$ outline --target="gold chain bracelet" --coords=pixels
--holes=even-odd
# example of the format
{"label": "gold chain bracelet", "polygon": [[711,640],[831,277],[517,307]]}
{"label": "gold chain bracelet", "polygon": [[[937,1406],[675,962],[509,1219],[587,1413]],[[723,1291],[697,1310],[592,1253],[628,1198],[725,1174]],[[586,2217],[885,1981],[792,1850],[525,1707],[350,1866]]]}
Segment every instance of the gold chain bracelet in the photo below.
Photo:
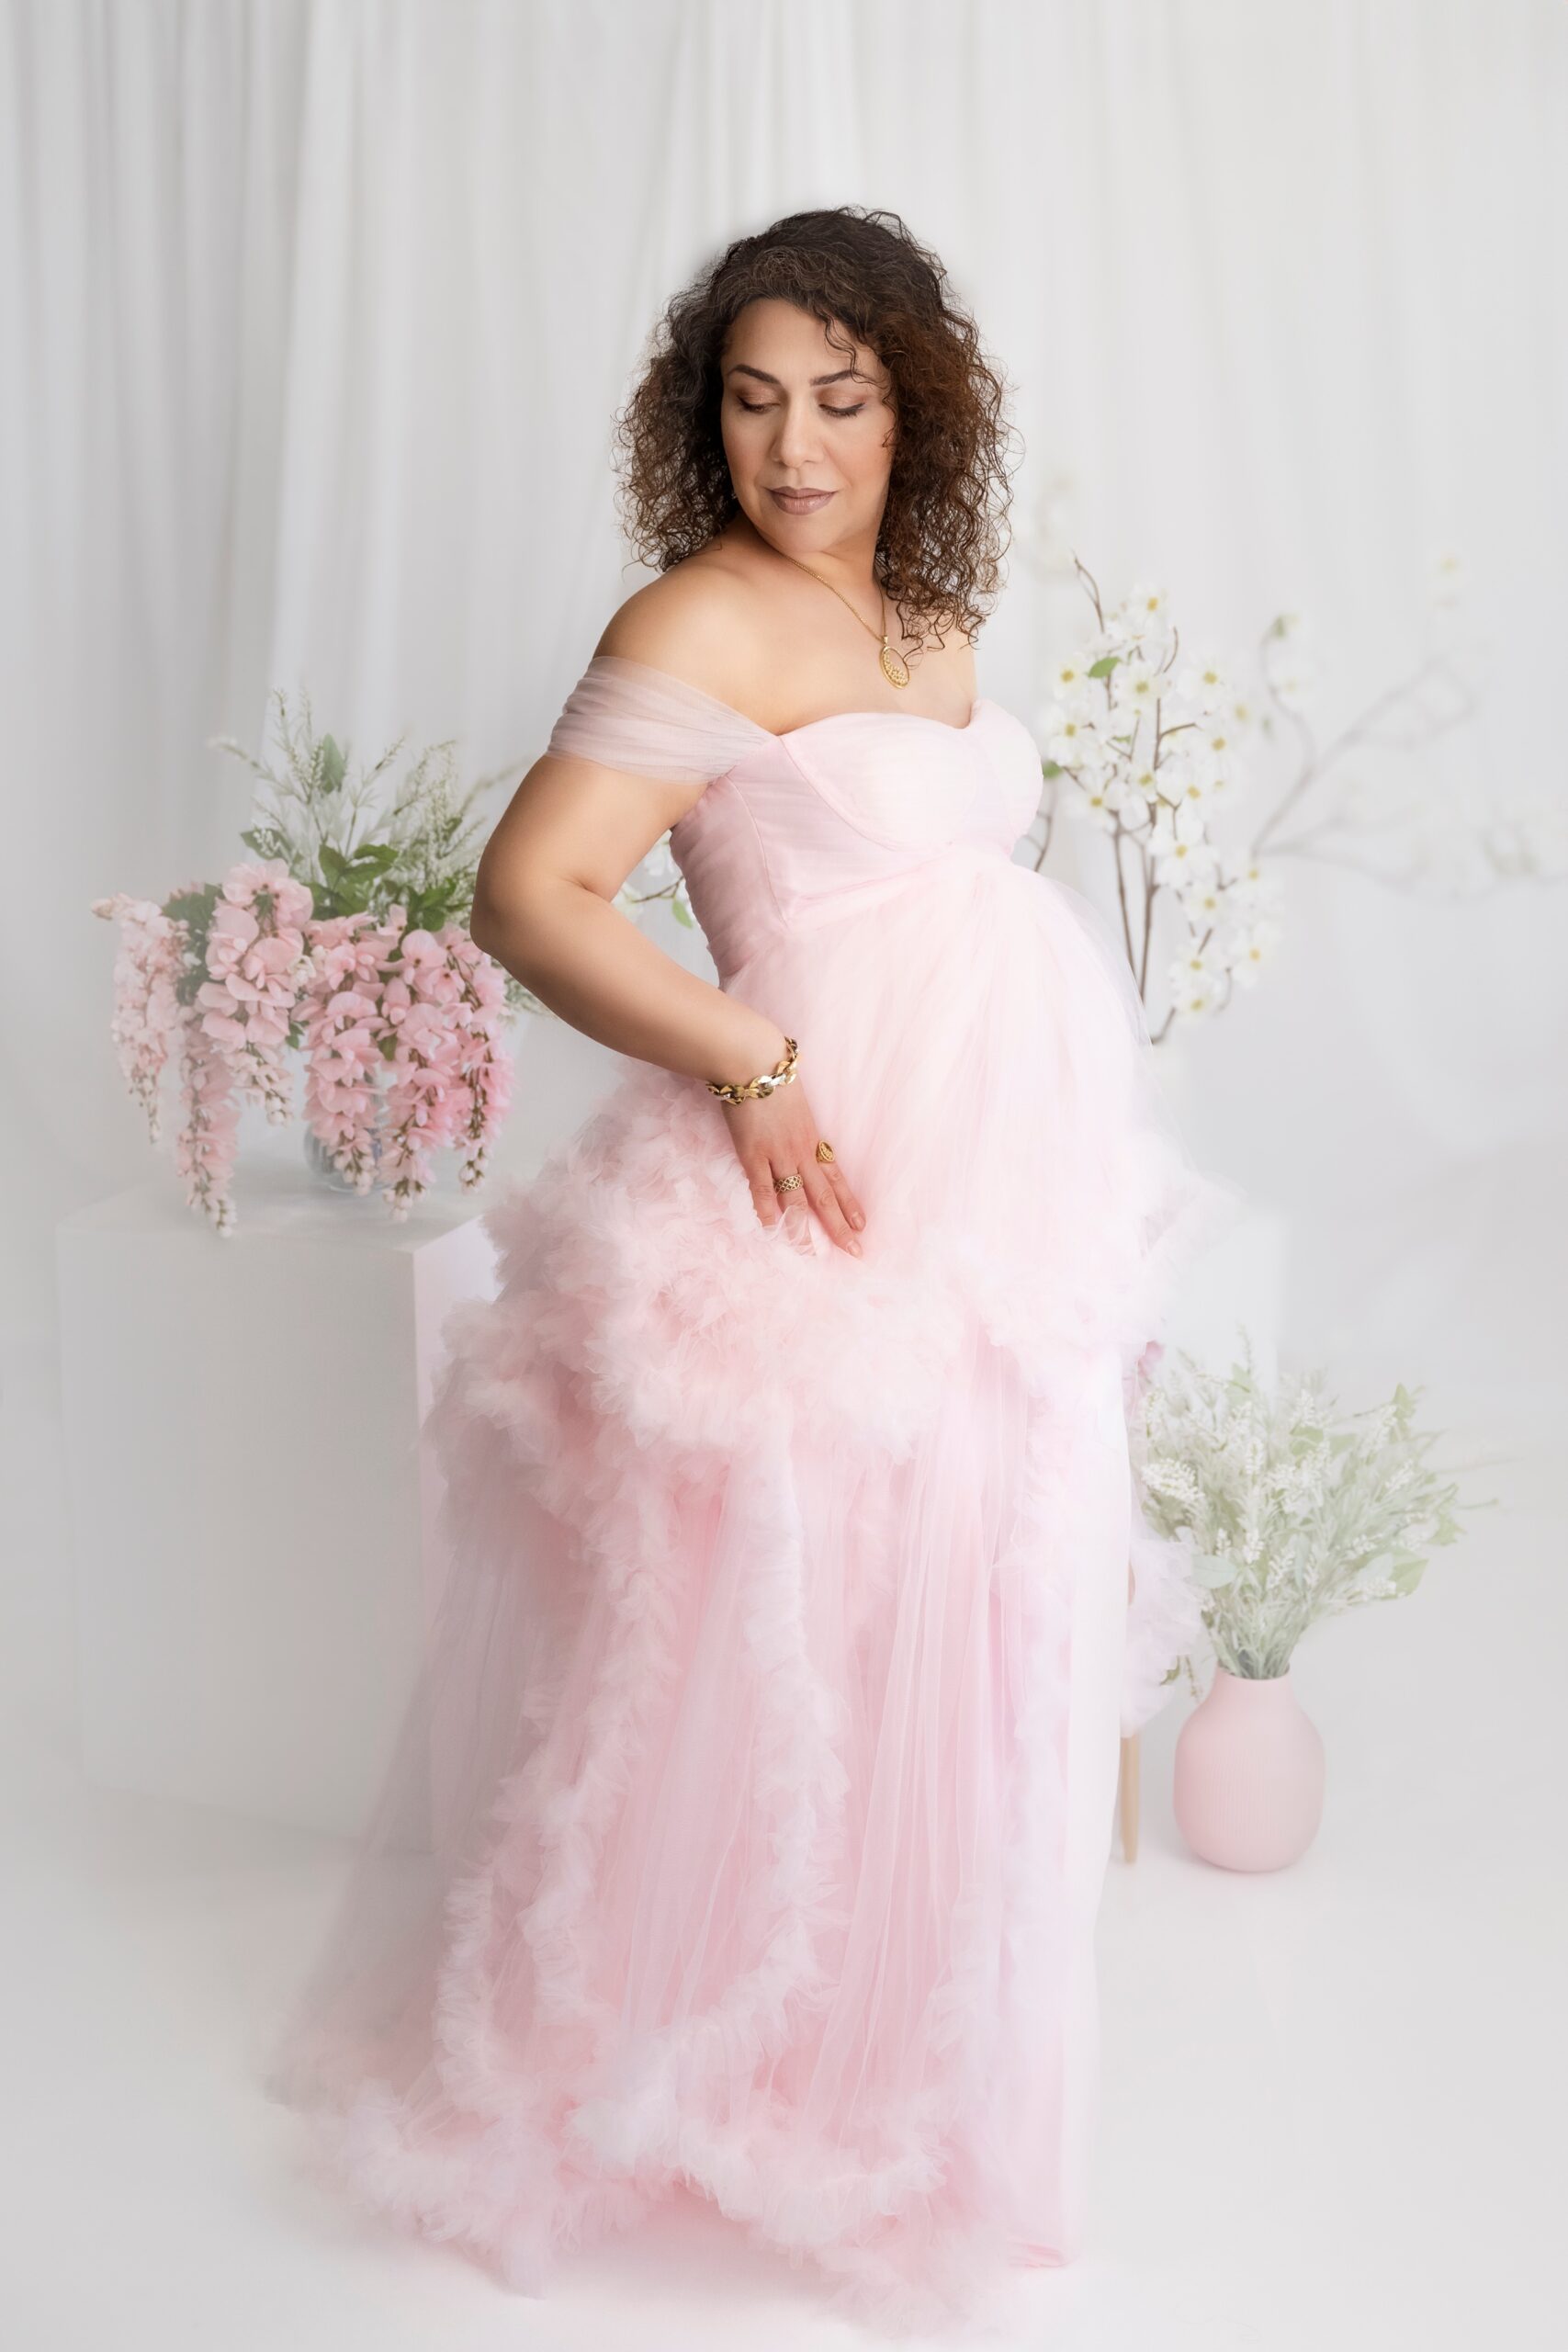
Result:
{"label": "gold chain bracelet", "polygon": [[758,1099],[770,1095],[780,1086],[793,1080],[796,1074],[797,1047],[796,1041],[786,1036],[784,1055],[772,1071],[761,1074],[746,1082],[705,1081],[708,1091],[728,1102]]}

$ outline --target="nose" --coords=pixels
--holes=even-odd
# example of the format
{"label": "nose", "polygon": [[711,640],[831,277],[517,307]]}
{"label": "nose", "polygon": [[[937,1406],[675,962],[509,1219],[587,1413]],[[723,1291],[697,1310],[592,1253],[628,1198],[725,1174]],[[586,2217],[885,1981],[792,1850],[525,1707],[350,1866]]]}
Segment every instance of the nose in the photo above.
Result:
{"label": "nose", "polygon": [[814,460],[821,447],[820,429],[810,396],[797,400],[792,396],[783,405],[775,443],[775,458],[782,469],[788,469],[805,468]]}

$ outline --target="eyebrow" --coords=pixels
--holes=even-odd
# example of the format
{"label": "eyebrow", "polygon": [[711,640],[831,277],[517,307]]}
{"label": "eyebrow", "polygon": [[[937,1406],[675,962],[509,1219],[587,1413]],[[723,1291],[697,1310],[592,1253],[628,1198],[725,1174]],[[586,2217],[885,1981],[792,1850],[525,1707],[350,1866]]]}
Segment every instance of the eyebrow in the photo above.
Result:
{"label": "eyebrow", "polygon": [[[846,368],[833,373],[815,377],[808,380],[813,388],[850,379],[870,383],[873,379],[863,371],[851,368]],[[728,375],[742,373],[779,389],[784,389],[779,379],[747,363],[735,363],[724,372]]]}

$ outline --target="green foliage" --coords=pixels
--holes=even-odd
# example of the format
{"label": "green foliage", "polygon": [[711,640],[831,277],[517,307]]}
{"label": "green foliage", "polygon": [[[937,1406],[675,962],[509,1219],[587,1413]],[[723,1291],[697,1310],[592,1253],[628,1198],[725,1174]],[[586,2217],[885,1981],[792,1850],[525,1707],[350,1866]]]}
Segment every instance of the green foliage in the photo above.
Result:
{"label": "green foliage", "polygon": [[197,991],[206,978],[206,954],[212,916],[220,894],[219,884],[208,884],[175,893],[163,903],[162,910],[167,918],[186,924],[187,944],[175,984],[175,1000],[184,1007],[195,1002]]}
{"label": "green foliage", "polygon": [[317,769],[320,789],[324,797],[336,793],[343,786],[346,771],[346,757],[332,735],[328,734],[321,740],[317,752]]}
{"label": "green foliage", "polygon": [[459,791],[450,741],[421,750],[399,779],[390,773],[402,749],[402,737],[360,775],[353,772],[351,748],[316,730],[309,695],[300,695],[298,710],[280,689],[271,698],[277,748],[273,760],[256,758],[232,739],[219,739],[220,746],[243,760],[261,781],[254,820],[241,838],[257,858],[282,860],[292,876],[310,888],[316,920],[365,912],[380,922],[394,904],[405,907],[408,927],[434,930],[469,921],[478,861],[490,826],[473,808],[502,778],[489,777]]}

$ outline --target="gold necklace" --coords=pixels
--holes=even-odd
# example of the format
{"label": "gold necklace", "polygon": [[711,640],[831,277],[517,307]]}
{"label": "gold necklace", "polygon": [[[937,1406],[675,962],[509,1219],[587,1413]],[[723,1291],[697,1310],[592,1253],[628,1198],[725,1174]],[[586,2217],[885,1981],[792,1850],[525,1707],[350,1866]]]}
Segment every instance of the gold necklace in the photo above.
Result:
{"label": "gold necklace", "polygon": [[901,688],[909,684],[910,673],[900,655],[891,648],[886,624],[886,594],[878,582],[882,626],[880,633],[863,618],[852,604],[832,583],[796,559],[786,554],[785,558],[840,597],[859,623],[874,637],[880,636],[879,663],[886,676],[895,687]]}

